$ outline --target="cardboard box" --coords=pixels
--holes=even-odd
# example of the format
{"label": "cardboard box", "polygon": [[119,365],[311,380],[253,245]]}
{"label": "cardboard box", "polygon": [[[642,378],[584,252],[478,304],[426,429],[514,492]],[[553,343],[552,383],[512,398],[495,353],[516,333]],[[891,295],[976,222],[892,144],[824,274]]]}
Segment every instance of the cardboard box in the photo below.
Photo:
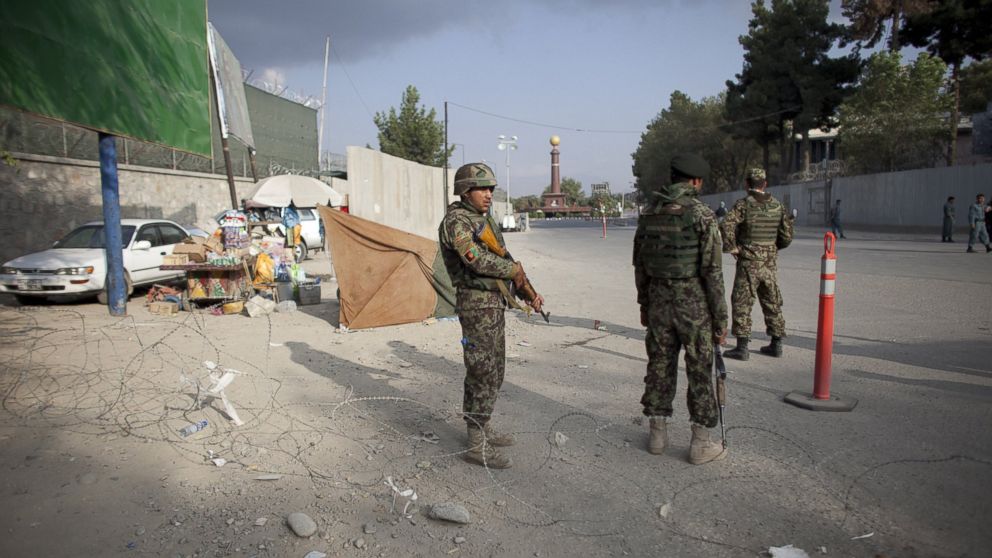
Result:
{"label": "cardboard box", "polygon": [[157,301],[149,304],[148,308],[150,313],[154,314],[170,316],[178,314],[178,304],[174,302]]}
{"label": "cardboard box", "polygon": [[207,238],[195,236],[190,238],[194,243],[205,246],[208,251],[223,255],[224,251],[223,245],[220,240],[212,236]]}
{"label": "cardboard box", "polygon": [[170,255],[163,256],[163,265],[184,265],[189,263],[189,258],[188,254],[174,254]]}
{"label": "cardboard box", "polygon": [[206,261],[206,255],[208,250],[205,244],[197,243],[183,243],[175,245],[173,252],[174,255],[186,255],[189,262],[201,263]]}

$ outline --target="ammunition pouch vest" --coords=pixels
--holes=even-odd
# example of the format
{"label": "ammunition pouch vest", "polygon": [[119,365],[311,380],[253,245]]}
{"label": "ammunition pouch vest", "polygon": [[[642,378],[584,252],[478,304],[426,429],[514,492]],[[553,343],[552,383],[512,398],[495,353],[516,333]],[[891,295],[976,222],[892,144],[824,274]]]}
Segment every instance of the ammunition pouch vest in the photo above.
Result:
{"label": "ammunition pouch vest", "polygon": [[689,199],[680,199],[676,203],[666,204],[651,214],[643,216],[639,233],[641,239],[640,258],[645,270],[650,277],[669,279],[685,279],[699,276],[700,258],[699,236],[694,225],[692,208],[680,203]]}
{"label": "ammunition pouch vest", "polygon": [[780,202],[773,199],[761,204],[752,198],[747,198],[745,209],[745,218],[741,225],[742,229],[739,238],[742,243],[748,243],[761,246],[775,246],[779,227],[784,210]]}

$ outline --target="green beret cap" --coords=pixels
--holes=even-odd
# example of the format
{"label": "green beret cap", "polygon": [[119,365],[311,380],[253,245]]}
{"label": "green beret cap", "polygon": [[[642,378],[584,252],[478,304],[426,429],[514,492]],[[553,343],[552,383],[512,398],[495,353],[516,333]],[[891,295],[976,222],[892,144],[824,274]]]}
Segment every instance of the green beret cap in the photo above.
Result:
{"label": "green beret cap", "polygon": [[685,176],[692,178],[700,178],[705,179],[709,176],[710,170],[710,166],[701,156],[691,153],[681,153],[674,156],[671,162],[671,169]]}

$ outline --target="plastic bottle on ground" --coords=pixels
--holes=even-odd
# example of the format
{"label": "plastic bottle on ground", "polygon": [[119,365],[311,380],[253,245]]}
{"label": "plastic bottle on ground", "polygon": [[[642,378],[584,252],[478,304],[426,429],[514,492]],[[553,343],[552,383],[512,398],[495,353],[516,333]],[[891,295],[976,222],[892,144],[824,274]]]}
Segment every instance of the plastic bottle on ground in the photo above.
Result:
{"label": "plastic bottle on ground", "polygon": [[192,424],[191,424],[179,430],[179,432],[182,437],[186,437],[197,432],[206,428],[209,422],[205,419]]}

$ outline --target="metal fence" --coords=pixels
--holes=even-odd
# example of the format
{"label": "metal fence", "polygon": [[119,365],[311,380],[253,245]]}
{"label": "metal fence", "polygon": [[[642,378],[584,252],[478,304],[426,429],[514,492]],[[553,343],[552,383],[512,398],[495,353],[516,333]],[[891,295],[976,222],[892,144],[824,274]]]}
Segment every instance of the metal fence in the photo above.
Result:
{"label": "metal fence", "polygon": [[[289,101],[250,86],[246,86],[253,125],[256,145],[256,167],[258,178],[287,173],[316,175],[318,168],[316,141],[316,112],[312,108]],[[86,160],[99,160],[98,139],[96,132],[73,125],[39,117],[0,106],[0,150],[30,154]],[[213,157],[202,157],[155,144],[127,138],[118,138],[117,148],[119,164],[226,175],[219,133],[215,124],[213,128]],[[252,171],[247,147],[233,138],[229,142],[234,176],[251,177]],[[216,114],[212,99],[211,114]]]}

